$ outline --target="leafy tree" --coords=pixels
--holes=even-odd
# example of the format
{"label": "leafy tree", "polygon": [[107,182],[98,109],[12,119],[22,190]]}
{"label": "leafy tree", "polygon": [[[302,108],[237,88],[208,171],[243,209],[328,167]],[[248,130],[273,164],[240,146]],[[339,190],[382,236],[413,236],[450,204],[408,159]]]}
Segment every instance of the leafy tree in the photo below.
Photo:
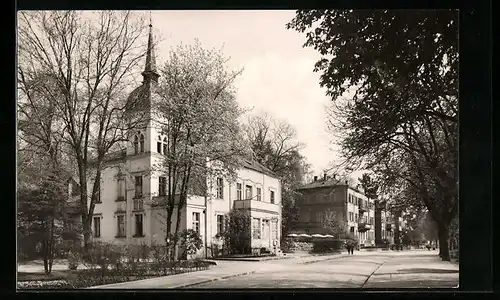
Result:
{"label": "leafy tree", "polygon": [[421,222],[420,226],[422,229],[425,238],[429,241],[436,241],[438,238],[438,227],[436,223],[432,218],[429,213],[426,213],[424,218],[422,218],[422,222]]}
{"label": "leafy tree", "polygon": [[369,199],[375,200],[378,196],[377,191],[378,193],[378,186],[376,182],[369,176],[371,175],[364,173],[361,178],[358,179],[360,183],[364,190],[365,196]]}
{"label": "leafy tree", "polygon": [[248,211],[244,210],[233,209],[229,213],[225,215],[223,232],[219,233],[216,237],[222,240],[224,246],[231,253],[245,253],[245,249],[249,247],[250,237],[251,220]]}
{"label": "leafy tree", "polygon": [[59,169],[54,168],[56,163],[50,165],[50,160],[46,157],[37,157],[32,161],[26,161],[20,158],[20,167],[19,182],[17,194],[17,227],[20,237],[18,246],[20,251],[24,252],[40,254],[43,259],[45,273],[50,274],[52,270],[52,265],[54,257],[61,242],[63,230],[63,223],[67,218],[65,203],[67,195],[65,192],[65,182],[64,173]]}
{"label": "leafy tree", "polygon": [[424,237],[423,232],[418,228],[416,229],[408,229],[403,232],[402,243],[405,245],[410,245],[410,244],[414,245],[419,244],[425,240]]}
{"label": "leafy tree", "polygon": [[[458,10],[417,10],[413,11],[399,10],[299,10],[293,20],[287,24],[287,28],[307,33],[305,47],[312,47],[324,56],[315,65],[315,71],[322,72],[320,84],[327,88],[327,94],[336,99],[351,87],[356,87],[356,95],[366,100],[370,98],[391,98],[395,89],[409,96],[418,94],[422,105],[413,109],[442,117],[454,122],[458,121],[456,115],[450,115],[445,111],[427,109],[431,106],[437,108],[436,97],[458,98],[457,80],[458,76]],[[442,109],[456,110],[453,104]]]}
{"label": "leafy tree", "polygon": [[130,82],[130,77],[143,54],[137,54],[137,48],[144,29],[142,20],[133,18],[130,12],[119,12],[34,11],[19,13],[18,42],[18,83],[20,103],[19,110],[30,117],[35,113],[47,108],[53,119],[53,128],[41,118],[27,118],[23,122],[40,127],[45,135],[49,133],[58,137],[73,160],[81,189],[79,206],[85,247],[90,243],[92,217],[100,186],[102,168],[106,155],[111,152],[125,147],[124,143],[128,140],[127,134],[130,129],[135,127],[136,123],[124,122],[125,116],[123,91]]}
{"label": "leafy tree", "polygon": [[195,255],[202,247],[203,246],[203,242],[199,233],[196,231],[192,229],[186,229],[180,233],[181,242],[181,246],[184,250],[185,248],[185,253],[189,256]]}
{"label": "leafy tree", "polygon": [[424,204],[438,224],[440,240],[440,256],[445,260],[449,260],[448,243],[449,226],[458,209],[457,191],[458,133],[458,12],[451,10],[414,11],[394,10],[303,10],[297,12],[296,17],[286,26],[302,32],[307,31],[307,40],[304,46],[311,46],[324,56],[315,64],[315,71],[322,72],[320,83],[335,102],[330,121],[331,127],[342,132],[341,144],[343,153],[346,159],[370,169],[377,165],[386,175],[391,173],[391,166],[402,164],[404,170],[394,172],[398,179],[408,185]]}
{"label": "leafy tree", "polygon": [[[231,72],[227,70],[226,64],[227,60],[220,50],[204,49],[197,39],[193,45],[181,45],[171,52],[169,58],[160,70],[161,78],[157,89],[158,98],[154,105],[154,114],[159,124],[160,130],[167,136],[167,148],[160,162],[154,166],[154,171],[162,173],[167,179],[166,197],[159,198],[155,204],[166,211],[165,222],[167,236],[173,234],[173,248],[177,245],[177,236],[180,228],[181,214],[190,193],[209,197],[212,190],[213,180],[217,177],[224,177],[231,180],[235,177],[235,171],[240,165],[240,157],[246,154],[247,148],[242,139],[238,118],[242,112],[237,105],[233,83],[241,71]],[[172,226],[172,215],[176,212],[176,225]]]}

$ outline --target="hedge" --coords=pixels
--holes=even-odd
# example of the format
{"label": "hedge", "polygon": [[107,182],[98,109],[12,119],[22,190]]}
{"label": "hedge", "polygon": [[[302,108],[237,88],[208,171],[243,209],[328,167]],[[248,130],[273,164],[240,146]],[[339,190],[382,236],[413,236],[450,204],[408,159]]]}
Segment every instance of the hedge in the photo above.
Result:
{"label": "hedge", "polygon": [[314,253],[322,253],[333,252],[341,250],[343,246],[343,242],[339,240],[318,240],[312,242],[313,246],[312,251]]}

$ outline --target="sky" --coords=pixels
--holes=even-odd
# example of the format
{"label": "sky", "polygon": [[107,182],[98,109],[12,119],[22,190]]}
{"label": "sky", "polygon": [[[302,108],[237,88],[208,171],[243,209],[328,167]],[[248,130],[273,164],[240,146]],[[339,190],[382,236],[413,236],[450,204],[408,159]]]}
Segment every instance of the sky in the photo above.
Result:
{"label": "sky", "polygon": [[[245,108],[252,108],[252,112],[266,112],[278,119],[286,120],[296,129],[298,140],[305,145],[302,153],[310,164],[314,174],[321,175],[335,158],[335,152],[331,150],[330,137],[326,131],[326,121],[325,106],[331,101],[325,94],[326,90],[319,87],[319,73],[313,72],[314,64],[321,56],[314,49],[301,47],[305,41],[305,34],[286,29],[284,25],[294,17],[296,11],[290,10],[274,11],[270,10],[260,11],[256,10],[246,11],[194,11],[185,10],[181,11],[151,11],[154,34],[159,44],[155,50],[158,65],[168,57],[170,50],[180,44],[192,44],[197,37],[205,48],[223,48],[224,54],[229,57],[228,68],[232,70],[243,68],[243,72],[235,82],[238,103]],[[149,19],[149,12],[144,11],[145,17]]]}

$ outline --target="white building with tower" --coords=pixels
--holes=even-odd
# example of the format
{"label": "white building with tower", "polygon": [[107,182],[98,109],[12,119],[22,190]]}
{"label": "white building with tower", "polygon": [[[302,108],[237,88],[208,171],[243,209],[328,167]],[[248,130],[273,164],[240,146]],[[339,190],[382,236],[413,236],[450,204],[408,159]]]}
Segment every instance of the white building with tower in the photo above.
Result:
{"label": "white building with tower", "polygon": [[[99,200],[95,205],[92,221],[92,240],[97,241],[111,242],[125,245],[164,244],[166,238],[165,209],[151,205],[160,197],[165,197],[167,180],[163,173],[155,168],[161,161],[166,149],[167,138],[161,134],[160,123],[156,118],[153,104],[157,99],[158,80],[160,76],[156,68],[151,24],[142,84],[130,93],[126,107],[128,116],[132,119],[138,116],[144,120],[143,126],[129,132],[130,140],[125,149],[108,155],[105,160],[100,181]],[[181,215],[180,230],[192,228],[201,234],[204,245],[197,256],[211,256],[209,249],[217,233],[223,230],[223,216],[233,209],[241,209],[249,211],[251,220],[250,241],[251,248],[265,248],[271,252],[278,250],[281,233],[281,184],[279,178],[272,172],[260,164],[250,159],[243,159],[235,181],[229,181],[224,178],[206,178],[206,190],[190,193]],[[172,217],[172,233],[175,228],[177,211],[175,210]],[[89,184],[89,196],[91,193],[91,184]]]}

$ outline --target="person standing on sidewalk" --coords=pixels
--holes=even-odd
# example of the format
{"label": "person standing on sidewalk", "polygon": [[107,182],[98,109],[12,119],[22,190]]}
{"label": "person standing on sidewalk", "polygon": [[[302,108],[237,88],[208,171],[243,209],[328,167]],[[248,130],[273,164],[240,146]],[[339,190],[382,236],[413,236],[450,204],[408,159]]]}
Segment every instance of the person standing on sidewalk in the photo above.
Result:
{"label": "person standing on sidewalk", "polygon": [[351,254],[352,256],[354,249],[354,245],[352,241],[350,239],[347,243],[347,246],[348,254]]}

